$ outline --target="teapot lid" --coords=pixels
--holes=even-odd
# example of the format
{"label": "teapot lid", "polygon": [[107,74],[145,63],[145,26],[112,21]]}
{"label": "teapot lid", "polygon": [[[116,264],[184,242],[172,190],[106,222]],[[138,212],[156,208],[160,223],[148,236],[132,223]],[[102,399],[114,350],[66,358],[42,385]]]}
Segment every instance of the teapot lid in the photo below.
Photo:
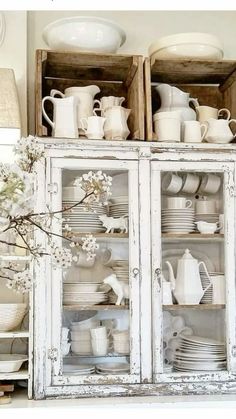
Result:
{"label": "teapot lid", "polygon": [[186,249],[183,256],[182,255],[182,259],[187,260],[195,260],[195,257],[194,259],[189,250],[190,249]]}

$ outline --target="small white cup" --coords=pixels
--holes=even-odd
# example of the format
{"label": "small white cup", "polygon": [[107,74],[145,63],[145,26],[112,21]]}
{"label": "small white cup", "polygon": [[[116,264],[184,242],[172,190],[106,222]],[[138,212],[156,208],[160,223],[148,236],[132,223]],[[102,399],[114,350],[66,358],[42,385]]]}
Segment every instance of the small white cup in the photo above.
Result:
{"label": "small white cup", "polygon": [[196,214],[212,214],[216,213],[216,201],[214,200],[209,200],[211,201],[205,200],[197,200],[196,203]]}
{"label": "small white cup", "polygon": [[92,339],[93,338],[101,339],[105,339],[110,336],[111,331],[108,332],[107,328],[104,326],[99,326],[99,327],[91,329],[90,331]]}
{"label": "small white cup", "polygon": [[87,117],[89,118],[81,118],[80,120],[81,128],[85,133],[86,137],[89,139],[103,139],[104,137],[104,129],[103,129],[106,118],[105,118],[95,115],[91,116]]}
{"label": "small white cup", "polygon": [[173,111],[171,112],[160,112],[153,115],[154,128],[154,132],[155,132],[158,138],[158,141],[165,142],[180,142],[181,136],[181,112],[177,111]]}
{"label": "small white cup", "polygon": [[105,338],[100,338],[96,336],[94,337],[92,337],[91,342],[93,355],[98,356],[103,356],[107,355],[109,348],[109,341],[107,337]]}
{"label": "small white cup", "polygon": [[191,143],[198,143],[202,142],[205,136],[208,129],[208,128],[207,124],[202,124],[198,121],[184,121],[184,142]]}
{"label": "small white cup", "polygon": [[163,192],[169,193],[173,193],[173,194],[177,193],[181,190],[182,184],[183,182],[181,177],[173,173],[168,172],[163,176],[162,181],[162,188]]}
{"label": "small white cup", "polygon": [[182,192],[190,194],[195,194],[197,191],[199,187],[200,182],[200,178],[197,174],[191,173],[185,173],[183,176],[183,186],[181,190],[181,194]]}
{"label": "small white cup", "polygon": [[213,194],[217,193],[220,187],[221,183],[221,178],[218,176],[214,174],[208,173],[203,176],[201,182],[198,192],[200,194]]}
{"label": "small white cup", "polygon": [[167,200],[167,209],[181,209],[190,208],[192,205],[192,201],[187,199],[183,197],[168,197]]}

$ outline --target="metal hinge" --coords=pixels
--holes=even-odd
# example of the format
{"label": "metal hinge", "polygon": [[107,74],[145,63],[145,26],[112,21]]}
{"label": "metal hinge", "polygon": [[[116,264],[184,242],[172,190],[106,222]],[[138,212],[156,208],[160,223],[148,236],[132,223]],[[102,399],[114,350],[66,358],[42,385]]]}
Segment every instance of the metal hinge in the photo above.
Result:
{"label": "metal hinge", "polygon": [[58,192],[58,183],[54,182],[55,183],[51,183],[47,185],[47,189],[49,193],[53,194],[57,194]]}
{"label": "metal hinge", "polygon": [[236,346],[234,346],[236,345],[232,346],[231,352],[233,357],[236,357]]}
{"label": "metal hinge", "polygon": [[57,361],[58,357],[58,349],[54,348],[52,348],[48,350],[48,359],[52,360],[53,362]]}

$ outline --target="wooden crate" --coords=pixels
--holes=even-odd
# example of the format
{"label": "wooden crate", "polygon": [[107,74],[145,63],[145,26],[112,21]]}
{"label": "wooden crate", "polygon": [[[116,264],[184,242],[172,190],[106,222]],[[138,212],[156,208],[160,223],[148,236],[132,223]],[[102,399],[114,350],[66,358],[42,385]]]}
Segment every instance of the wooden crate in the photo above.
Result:
{"label": "wooden crate", "polygon": [[158,83],[165,83],[177,86],[184,91],[189,92],[191,97],[198,98],[200,105],[206,105],[218,108],[228,108],[231,112],[231,118],[236,118],[236,61],[228,60],[217,61],[195,60],[157,60],[152,66],[148,57],[144,63],[145,97],[145,117],[146,139],[150,141],[155,140],[156,136],[153,131],[152,115],[157,111],[160,106],[160,100],[158,95],[154,88]]}
{"label": "wooden crate", "polygon": [[[42,115],[42,98],[50,94],[50,89],[57,89],[64,93],[65,88],[76,86],[84,86],[94,84],[98,86],[101,90],[100,94],[95,96],[98,99],[103,96],[124,96],[126,99],[122,106],[132,109],[128,122],[129,128],[131,132],[128,139],[137,140],[144,140],[144,102],[143,79],[143,57],[137,55],[133,56],[129,55],[112,55],[64,52],[58,52],[46,50],[36,50],[36,135],[41,136],[51,136],[51,128]],[[52,120],[52,107],[48,104],[47,112]]]}

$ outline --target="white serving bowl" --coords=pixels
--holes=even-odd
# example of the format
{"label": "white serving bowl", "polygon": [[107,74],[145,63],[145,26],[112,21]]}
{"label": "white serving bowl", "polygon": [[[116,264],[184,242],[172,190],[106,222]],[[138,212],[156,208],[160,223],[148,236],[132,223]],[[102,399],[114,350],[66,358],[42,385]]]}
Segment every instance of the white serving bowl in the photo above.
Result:
{"label": "white serving bowl", "polygon": [[73,292],[71,293],[78,292],[94,292],[98,291],[99,287],[102,284],[98,283],[84,283],[80,282],[82,283],[65,283],[63,284],[63,288],[64,292]]}
{"label": "white serving bowl", "polygon": [[2,304],[1,302],[0,307],[0,332],[4,332],[13,330],[17,328],[21,323],[25,314],[27,309],[27,305],[22,303]]}
{"label": "white serving bowl", "polygon": [[28,359],[26,355],[18,354],[0,354],[0,372],[15,372],[19,370],[24,362],[28,360]]}
{"label": "white serving bowl", "polygon": [[126,38],[125,32],[114,22],[101,18],[86,16],[77,16],[75,17],[64,18],[55,21],[46,26],[43,30],[42,36],[47,45],[52,49],[58,50],[83,51],[103,53],[115,53],[120,46],[125,42]]}
{"label": "white serving bowl", "polygon": [[216,36],[206,33],[202,33],[195,32],[191,33],[181,33],[167,36],[160,38],[155,42],[151,44],[148,51],[151,58],[151,64],[153,64],[156,59],[173,59],[177,58],[196,59],[213,59],[219,60],[223,58],[223,47],[220,41]]}

